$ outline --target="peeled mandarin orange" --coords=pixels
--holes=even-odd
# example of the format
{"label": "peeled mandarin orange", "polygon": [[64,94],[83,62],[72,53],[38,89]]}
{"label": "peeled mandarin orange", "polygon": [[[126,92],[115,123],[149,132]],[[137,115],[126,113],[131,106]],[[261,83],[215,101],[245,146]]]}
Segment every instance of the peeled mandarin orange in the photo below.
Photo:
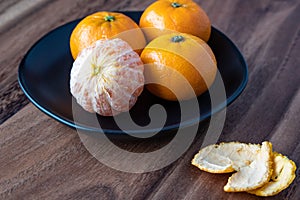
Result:
{"label": "peeled mandarin orange", "polygon": [[114,12],[106,12],[102,11],[90,15],[81,20],[74,29],[71,35],[70,40],[70,47],[73,58],[75,59],[82,50],[87,47],[91,45],[95,42],[100,39],[116,38],[117,37],[122,39],[129,43],[132,48],[136,50],[139,54],[143,48],[146,44],[145,38],[143,33],[137,24],[130,18],[123,14]]}
{"label": "peeled mandarin orange", "polygon": [[152,93],[157,96],[167,100],[186,100],[204,93],[213,84],[217,70],[217,66],[215,57],[211,49],[204,41],[197,37],[188,34],[178,33],[171,33],[173,34],[163,35],[153,40],[146,46],[141,55],[141,58],[145,65],[145,70],[146,88]]}
{"label": "peeled mandarin orange", "polygon": [[141,17],[139,24],[145,33],[147,38],[149,41],[162,34],[169,33],[173,30],[179,32],[191,34],[201,38],[202,39],[207,42],[209,39],[211,31],[211,24],[209,18],[203,9],[196,3],[191,0],[158,0],[145,9]]}
{"label": "peeled mandarin orange", "polygon": [[128,43],[118,38],[115,39],[99,40],[91,46],[84,49],[77,58],[74,63],[71,71],[70,88],[72,94],[79,104],[87,111],[105,116],[109,116],[116,115],[122,112],[128,111],[136,102],[143,89],[144,81],[144,77],[143,73],[144,67],[142,62],[138,54],[132,50]]}

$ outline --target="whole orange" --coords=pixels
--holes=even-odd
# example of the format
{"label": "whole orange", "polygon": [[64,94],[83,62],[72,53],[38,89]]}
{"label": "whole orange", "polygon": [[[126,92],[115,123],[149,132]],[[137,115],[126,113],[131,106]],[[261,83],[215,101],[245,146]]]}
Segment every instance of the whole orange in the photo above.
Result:
{"label": "whole orange", "polygon": [[132,19],[125,15],[121,13],[112,12],[108,12],[102,11],[90,15],[81,20],[74,29],[71,35],[70,40],[70,47],[73,58],[76,59],[79,53],[85,48],[91,45],[95,42],[100,39],[119,38],[125,41],[135,50],[140,53],[143,48],[146,44],[145,38],[143,33],[139,27]]}
{"label": "whole orange", "polygon": [[[147,28],[145,31],[146,36],[149,41],[162,34],[168,33],[172,30],[179,32],[191,34],[201,38],[202,39],[207,42],[209,39],[211,31],[211,24],[209,18],[203,9],[196,3],[191,0],[158,0],[145,9],[141,17],[139,24],[141,28]],[[156,28],[151,30],[150,28]]]}
{"label": "whole orange", "polygon": [[167,100],[186,100],[204,93],[213,84],[217,70],[217,66],[215,57],[212,51],[205,41],[189,34],[179,33],[173,33],[171,34],[163,35],[153,40],[146,46],[141,55],[141,59],[145,65],[144,69],[146,84],[146,88],[152,93],[157,96]]}

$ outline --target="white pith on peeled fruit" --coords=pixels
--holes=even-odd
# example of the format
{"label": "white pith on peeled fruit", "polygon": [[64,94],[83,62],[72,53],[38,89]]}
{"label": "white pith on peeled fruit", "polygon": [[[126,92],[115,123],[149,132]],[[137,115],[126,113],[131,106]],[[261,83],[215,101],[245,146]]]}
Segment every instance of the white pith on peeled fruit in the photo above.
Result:
{"label": "white pith on peeled fruit", "polygon": [[118,38],[114,39],[108,40],[98,40],[94,45],[83,50],[79,55],[73,64],[71,72],[70,87],[71,92],[78,104],[82,106],[87,111],[93,113],[97,113],[104,116],[112,116],[130,110],[137,100],[143,89],[144,83],[144,74],[143,76],[144,67],[139,55],[124,41]]}

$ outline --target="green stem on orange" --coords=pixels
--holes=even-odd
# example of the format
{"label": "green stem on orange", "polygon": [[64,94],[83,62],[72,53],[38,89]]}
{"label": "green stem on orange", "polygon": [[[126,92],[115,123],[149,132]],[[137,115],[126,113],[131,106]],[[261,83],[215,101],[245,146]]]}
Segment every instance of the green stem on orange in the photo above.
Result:
{"label": "green stem on orange", "polygon": [[173,6],[171,7],[177,8],[182,6],[183,5],[175,2],[174,1],[171,5]]}
{"label": "green stem on orange", "polygon": [[105,16],[104,20],[105,18],[105,21],[111,22],[115,20],[115,17],[113,16],[107,15],[109,16]]}
{"label": "green stem on orange", "polygon": [[178,43],[184,41],[184,37],[179,35],[175,35],[177,36],[173,36],[171,39],[172,42]]}

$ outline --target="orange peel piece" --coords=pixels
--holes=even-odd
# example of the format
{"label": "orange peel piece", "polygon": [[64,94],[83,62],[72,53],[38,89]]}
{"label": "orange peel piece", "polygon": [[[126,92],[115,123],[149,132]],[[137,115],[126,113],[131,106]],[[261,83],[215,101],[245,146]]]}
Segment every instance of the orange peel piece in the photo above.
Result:
{"label": "orange peel piece", "polygon": [[223,143],[210,145],[200,150],[194,157],[192,161],[192,164],[202,170],[212,173],[228,173],[236,171],[252,162],[256,157],[257,153],[261,150],[261,146],[257,144],[247,144],[236,142],[230,142],[228,143]]}
{"label": "orange peel piece", "polygon": [[256,144],[248,144],[236,142],[230,142],[228,143],[223,143],[210,145],[200,150],[194,157],[192,161],[192,164],[205,171],[213,173],[225,173],[234,172],[224,187],[224,191],[229,192],[247,192],[259,196],[273,196],[279,193],[288,187],[292,183],[296,176],[295,172],[297,168],[294,162],[282,154],[272,151],[272,144],[269,142],[263,142],[262,145]]}
{"label": "orange peel piece", "polygon": [[229,178],[227,183],[224,187],[224,191],[229,192],[238,192],[252,190],[260,187],[267,183],[270,179],[272,175],[272,144],[269,142],[263,142],[261,148],[261,149],[258,153],[255,159],[247,165],[241,168]]}
{"label": "orange peel piece", "polygon": [[279,153],[275,152],[273,152],[273,173],[271,178],[269,182],[268,182],[260,188],[259,188],[255,190],[247,191],[249,193],[254,194],[258,196],[273,196],[279,193],[285,189],[292,183],[296,176],[295,174],[296,168],[296,166],[294,162],[283,155]]}

